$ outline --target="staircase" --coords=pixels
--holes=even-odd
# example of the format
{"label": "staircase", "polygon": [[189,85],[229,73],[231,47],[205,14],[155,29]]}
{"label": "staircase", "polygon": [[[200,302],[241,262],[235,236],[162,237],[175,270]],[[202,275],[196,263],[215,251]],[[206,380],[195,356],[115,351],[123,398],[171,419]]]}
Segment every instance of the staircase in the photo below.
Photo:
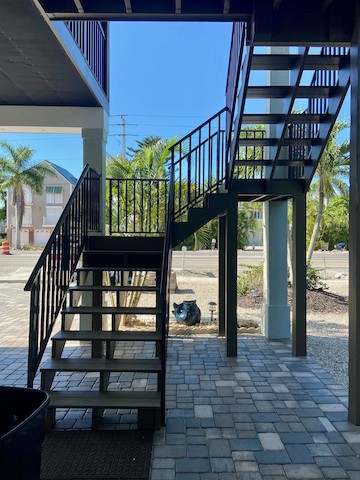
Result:
{"label": "staircase", "polygon": [[[138,409],[138,428],[159,428],[161,422],[161,394],[163,387],[165,373],[163,369],[165,351],[163,342],[164,314],[160,293],[160,278],[163,250],[163,238],[126,238],[91,236],[83,255],[83,266],[76,268],[78,283],[69,287],[69,303],[61,310],[61,330],[52,337],[52,358],[41,366],[41,388],[50,393],[50,402],[48,414],[50,427],[54,424],[56,408],[91,408],[93,412],[93,427],[98,426],[104,409]],[[79,372],[96,374],[96,379],[89,390],[68,390],[64,391],[56,389],[56,377],[63,372]],[[125,316],[132,317],[134,314],[138,319],[144,317],[153,319],[151,332],[121,325]],[[126,297],[139,293],[146,295],[151,306],[143,307],[126,305]],[[89,345],[84,356],[84,348],[78,348],[80,358],[76,358],[76,349],[69,359],[66,348],[75,342]],[[140,271],[143,277],[147,274],[147,280],[140,285],[134,285],[128,278]],[[80,330],[76,319],[80,316],[87,316],[88,328]],[[138,385],[140,377],[144,388],[134,387],[130,392],[129,384]],[[109,282],[109,272],[111,272],[113,281]]]}
{"label": "staircase", "polygon": [[[91,408],[94,429],[98,426],[106,409],[133,409],[138,411],[139,428],[157,428],[165,423],[166,342],[169,320],[169,281],[172,249],[205,224],[241,201],[261,201],[288,198],[307,191],[349,86],[349,57],[345,48],[300,49],[284,54],[258,52],[252,42],[247,23],[234,23],[227,87],[227,106],[184,137],[171,148],[170,179],[107,179],[108,219],[109,236],[99,236],[99,208],[100,202],[99,177],[87,166],[26,287],[31,294],[28,386],[32,385],[57,318],[61,313],[61,330],[52,337],[52,358],[41,366],[41,387],[50,393],[48,420],[49,428],[55,423],[57,408]],[[280,71],[287,72],[288,83],[272,85],[253,84],[250,73]],[[86,382],[88,389],[60,389],[58,379],[73,372],[88,375],[95,381]],[[253,99],[279,101],[276,109],[261,113],[250,110]],[[131,325],[124,326],[124,319],[132,317],[151,319],[152,329],[140,330]],[[129,305],[125,299],[141,295],[152,301],[148,306]],[[297,110],[298,99],[306,102],[306,109]],[[75,345],[81,344],[69,357],[67,347]],[[77,264],[82,253],[82,265]]]}

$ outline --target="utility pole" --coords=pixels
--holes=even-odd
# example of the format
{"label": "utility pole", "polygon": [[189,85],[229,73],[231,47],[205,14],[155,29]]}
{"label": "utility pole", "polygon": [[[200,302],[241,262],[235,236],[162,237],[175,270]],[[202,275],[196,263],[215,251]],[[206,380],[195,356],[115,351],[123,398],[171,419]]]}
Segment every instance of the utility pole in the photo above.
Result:
{"label": "utility pole", "polygon": [[122,139],[122,155],[125,159],[126,155],[126,123],[125,116],[122,115],[121,117],[122,121],[121,120],[122,131],[122,135],[121,133]]}

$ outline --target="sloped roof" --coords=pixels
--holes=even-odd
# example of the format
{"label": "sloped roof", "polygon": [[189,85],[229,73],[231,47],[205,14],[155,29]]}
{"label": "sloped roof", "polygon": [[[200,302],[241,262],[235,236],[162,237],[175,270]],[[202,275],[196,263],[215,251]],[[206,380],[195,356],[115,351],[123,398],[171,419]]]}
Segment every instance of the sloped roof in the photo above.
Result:
{"label": "sloped roof", "polygon": [[69,171],[64,168],[57,165],[49,161],[46,161],[53,169],[63,177],[70,183],[74,186],[76,185],[78,179],[72,175]]}

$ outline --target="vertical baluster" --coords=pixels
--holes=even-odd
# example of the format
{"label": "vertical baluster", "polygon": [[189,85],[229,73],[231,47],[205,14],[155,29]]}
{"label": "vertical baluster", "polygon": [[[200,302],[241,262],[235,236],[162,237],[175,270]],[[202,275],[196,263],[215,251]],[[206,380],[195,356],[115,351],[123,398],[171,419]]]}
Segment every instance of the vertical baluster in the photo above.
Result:
{"label": "vertical baluster", "polygon": [[51,261],[49,253],[45,261],[47,263],[47,267],[46,288],[46,332],[48,332],[51,321],[50,313],[51,311],[51,300],[50,302],[51,294]]}
{"label": "vertical baluster", "polygon": [[179,211],[182,211],[182,159],[182,143],[180,143],[179,148],[179,190]]}
{"label": "vertical baluster", "polygon": [[211,189],[212,183],[212,149],[211,130],[211,122],[209,122],[208,127],[208,176],[208,182],[207,189],[204,184],[205,190],[209,190]]}
{"label": "vertical baluster", "polygon": [[160,214],[160,199],[159,195],[160,195],[159,185],[159,181],[157,180],[155,180],[156,198],[156,208],[157,212],[156,217],[156,231],[158,234],[159,230]]}
{"label": "vertical baluster", "polygon": [[140,227],[141,231],[144,231],[144,181],[141,181],[141,205],[140,222]]}
{"label": "vertical baluster", "polygon": [[201,128],[199,131],[199,141],[198,139],[199,145],[199,156],[198,163],[199,167],[198,182],[198,191],[195,196],[197,198],[201,193],[201,155]]}
{"label": "vertical baluster", "polygon": [[[193,180],[192,175],[192,171],[193,167],[192,162],[192,136],[190,136],[189,139],[189,154],[190,170],[188,167],[188,178],[189,186],[188,191],[189,189],[188,196],[188,204],[190,203],[192,196],[192,192],[191,188]],[[196,171],[196,166],[195,169]]]}
{"label": "vertical baluster", "polygon": [[189,206],[191,202],[191,151],[187,156],[187,173],[187,202]]}
{"label": "vertical baluster", "polygon": [[151,232],[151,227],[152,217],[151,213],[152,201],[152,190],[151,179],[149,182],[149,206],[148,211],[149,209],[149,215],[148,232]]}
{"label": "vertical baluster", "polygon": [[132,183],[133,183],[133,232],[135,232],[137,231],[136,226],[136,180],[134,179]]}

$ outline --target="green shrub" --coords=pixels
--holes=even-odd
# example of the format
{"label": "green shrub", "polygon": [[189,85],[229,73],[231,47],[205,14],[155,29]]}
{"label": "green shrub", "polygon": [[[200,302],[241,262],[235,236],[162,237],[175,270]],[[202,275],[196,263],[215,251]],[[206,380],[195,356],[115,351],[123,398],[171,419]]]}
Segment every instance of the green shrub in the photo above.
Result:
{"label": "green shrub", "polygon": [[241,267],[246,268],[246,270],[242,271],[240,275],[238,276],[237,281],[237,293],[241,295],[245,295],[254,289],[262,290],[263,282],[263,264],[257,265],[248,265],[242,264]]}
{"label": "green shrub", "polygon": [[325,283],[321,281],[321,277],[320,275],[321,269],[312,267],[312,266],[308,264],[306,270],[306,288],[309,290],[325,289],[327,287]]}

